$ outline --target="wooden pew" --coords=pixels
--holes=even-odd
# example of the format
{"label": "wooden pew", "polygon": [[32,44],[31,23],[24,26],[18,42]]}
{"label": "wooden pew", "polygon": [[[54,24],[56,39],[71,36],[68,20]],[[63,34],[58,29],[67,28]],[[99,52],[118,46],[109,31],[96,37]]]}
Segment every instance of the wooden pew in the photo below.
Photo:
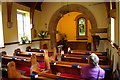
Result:
{"label": "wooden pew", "polygon": [[17,53],[16,56],[22,56],[27,57],[31,57],[32,54],[35,54],[37,58],[37,60],[44,60],[44,53],[34,52],[20,52],[22,53]]}
{"label": "wooden pew", "polygon": [[[52,80],[50,79],[54,80],[52,79],[56,80],[61,79],[59,80],[63,79],[72,80],[78,80],[76,78],[68,77],[56,75],[49,73],[42,72],[41,74],[40,71],[37,75],[39,76],[35,78],[34,76],[34,79],[32,75],[31,77],[32,74],[34,73],[30,74],[30,76],[26,76],[22,75],[16,68],[15,62],[13,61],[12,61],[7,64],[8,68],[7,67],[8,78],[6,79],[16,80],[23,79],[28,80],[32,79],[35,80],[33,79],[43,80]],[[37,66],[33,67],[36,68],[36,67]],[[34,63],[34,65],[35,65],[35,64]],[[33,68],[32,67],[32,69],[33,69]],[[13,74],[13,72],[14,72],[14,73]],[[80,78],[80,80],[81,80],[81,79]],[[82,78],[82,80],[83,80],[83,79]]]}
{"label": "wooden pew", "polygon": [[98,55],[99,56],[104,56],[102,55],[107,56],[107,52],[101,52],[89,51],[81,50],[83,51],[79,50],[69,50],[68,53],[79,55],[79,54],[84,55],[91,55],[89,54],[94,53]]}
{"label": "wooden pew", "polygon": [[[39,73],[40,77],[39,75],[38,79],[49,80],[49,78],[54,79],[63,78],[68,80],[72,80],[70,79],[75,80],[76,80],[76,78],[70,77],[61,76],[52,74],[45,73],[43,72],[44,73]],[[33,64],[31,70],[34,66],[34,65],[38,64],[37,65],[39,64],[37,63],[34,61],[35,62],[30,62]],[[34,69],[30,72],[32,73],[34,71],[38,71],[38,67]],[[31,58],[34,59],[35,57],[37,55],[34,55],[34,58]],[[41,79],[41,76],[44,76],[44,78],[42,77]],[[30,60],[32,61],[34,60]],[[13,77],[14,79],[14,76]]]}
{"label": "wooden pew", "polygon": [[2,66],[5,65],[9,64],[7,63],[11,61],[15,61],[15,62],[17,66],[18,67],[25,66],[30,67],[31,65],[31,59],[27,57],[15,56],[2,56]]}
{"label": "wooden pew", "polygon": [[[74,56],[76,57],[70,56],[67,55],[67,56],[62,55],[61,57],[61,61],[76,62],[83,63],[88,63],[88,57],[84,55],[78,57]],[[108,59],[106,58],[102,59],[100,59],[99,62],[99,64],[106,65],[110,64],[109,63]]]}
{"label": "wooden pew", "polygon": [[[50,73],[43,72],[39,72],[38,67],[38,65],[34,65],[31,69],[31,71],[38,74],[39,75],[38,78],[39,80],[39,76],[45,77],[45,80],[53,79],[56,80],[60,79],[61,80],[61,78],[67,80],[65,79],[70,80],[78,80],[78,78],[70,77],[58,75]],[[80,80],[81,80],[81,79],[80,78]],[[82,80],[83,80],[83,79],[82,78]]]}
{"label": "wooden pew", "polygon": [[26,51],[29,52],[40,52],[40,50],[48,50],[48,53],[53,53],[53,49],[43,49],[31,48],[31,46],[27,46],[29,47],[26,47]]}
{"label": "wooden pew", "polygon": [[20,70],[20,72],[21,70],[23,74],[28,75],[30,74],[30,67],[35,64],[37,64],[36,57],[36,56],[34,53],[30,58],[26,57],[18,56],[2,56],[2,67],[8,67],[6,66],[10,61],[14,61],[16,65],[16,68]]}
{"label": "wooden pew", "polygon": [[29,52],[35,52],[44,53],[44,50],[48,50],[49,57],[50,55],[51,57],[54,51],[53,49],[32,49],[29,45],[27,48],[26,46],[26,51]]}
{"label": "wooden pew", "polygon": [[[65,74],[73,74],[79,76],[80,75],[80,69],[81,67],[88,65],[87,63],[63,62],[63,61],[57,61],[54,63],[54,65],[50,65],[51,71],[53,74],[57,74],[59,71],[60,73],[65,73]],[[108,69],[109,70],[112,71],[111,67],[109,65],[100,65],[101,68],[103,68],[106,71]],[[106,76],[105,76],[105,80],[109,80],[110,79],[110,76],[108,76],[112,74],[107,72],[105,73]],[[76,67],[73,67],[73,65],[77,65],[77,68]],[[108,75],[108,74],[110,74]]]}
{"label": "wooden pew", "polygon": [[[14,56],[20,56],[31,57],[32,54],[36,54],[38,62],[40,60],[44,60],[44,57],[45,53],[44,55],[45,51],[44,53],[45,49],[43,50],[38,49],[40,50],[37,49],[37,51],[33,50],[32,49],[30,53],[30,49],[29,52],[23,52],[18,49],[18,52],[16,49],[14,52]],[[56,58],[56,49],[55,48],[52,50],[48,50],[48,56],[51,57],[53,57],[51,58],[55,60]],[[46,48],[46,50],[47,50],[47,49]],[[34,53],[34,51],[35,51],[35,52]]]}
{"label": "wooden pew", "polygon": [[[61,70],[59,69],[61,68],[58,68],[56,71],[55,68],[59,67],[67,67],[66,70],[67,72],[68,70],[68,73],[73,73],[74,71],[73,72],[69,72],[70,68],[69,70],[70,67],[71,69],[72,65],[77,64],[79,67],[80,68],[84,66],[88,65],[88,63],[84,63],[72,62],[59,61],[55,61],[54,63],[53,61],[54,65],[50,65],[50,66],[52,73],[54,73],[54,74],[58,72],[58,71],[61,72],[63,71],[63,73],[65,69]],[[100,65],[100,67],[104,69],[105,68],[112,68],[108,65]],[[78,71],[78,70],[77,69],[77,71]],[[55,71],[56,72],[54,72],[54,71]],[[78,74],[79,74],[79,73],[78,72]]]}
{"label": "wooden pew", "polygon": [[[88,59],[89,55],[85,55],[77,54],[62,54],[62,56],[67,57],[76,57],[81,58],[85,56],[86,56]],[[108,57],[103,55],[104,56],[97,56],[101,59],[108,59]]]}
{"label": "wooden pew", "polygon": [[[32,78],[31,74],[30,76],[25,76],[19,72],[20,71],[16,69],[16,65],[14,61],[10,61],[12,62],[8,62],[6,70],[7,74],[5,75],[9,75],[5,78],[2,79],[5,80],[3,79],[7,80],[9,79],[10,80],[21,80],[19,79],[27,80],[31,80]],[[42,80],[46,80],[46,78],[41,76],[39,76],[39,79]]]}
{"label": "wooden pew", "polygon": [[[44,56],[44,51],[43,53],[39,52],[20,52],[19,54],[19,52],[14,55],[16,56],[24,56],[29,57],[33,54],[36,54],[36,56]],[[53,54],[54,53],[49,53],[48,55],[50,58]]]}
{"label": "wooden pew", "polygon": [[[7,65],[9,62],[14,61],[15,65],[16,63],[16,67],[21,73],[21,68],[20,67],[24,68],[25,67],[29,67],[30,70],[31,66],[38,64],[38,62],[36,60],[36,55],[34,53],[31,57],[31,58],[26,57],[28,58],[24,57],[18,56],[4,56],[2,58],[3,64],[1,65],[5,64],[3,65]],[[22,59],[25,58],[27,59],[24,61],[20,59]],[[30,73],[28,74],[29,76],[32,72],[31,70]],[[39,77],[40,79],[42,78],[40,77]],[[14,59],[12,58],[14,57]],[[15,77],[14,75],[13,77]]]}
{"label": "wooden pew", "polygon": [[7,69],[8,75],[8,79],[19,80],[17,79],[23,78],[30,79],[30,78],[25,76],[21,74],[20,73],[16,68],[16,65],[14,61],[10,61],[12,62],[8,62],[7,67],[8,65]]}

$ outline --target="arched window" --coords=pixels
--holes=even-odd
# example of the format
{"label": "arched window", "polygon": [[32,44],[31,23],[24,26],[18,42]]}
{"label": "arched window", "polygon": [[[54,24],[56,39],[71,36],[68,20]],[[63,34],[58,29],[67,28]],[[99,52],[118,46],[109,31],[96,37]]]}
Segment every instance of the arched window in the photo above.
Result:
{"label": "arched window", "polygon": [[80,40],[78,39],[82,40],[86,40],[87,38],[87,19],[86,18],[82,16],[83,17],[79,16],[79,18],[77,20],[77,31],[76,29],[77,33],[77,39]]}

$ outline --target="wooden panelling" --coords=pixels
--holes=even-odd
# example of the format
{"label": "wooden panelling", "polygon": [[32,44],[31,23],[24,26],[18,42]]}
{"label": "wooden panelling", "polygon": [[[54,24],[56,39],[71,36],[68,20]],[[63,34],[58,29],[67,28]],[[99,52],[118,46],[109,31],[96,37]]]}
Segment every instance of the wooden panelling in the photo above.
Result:
{"label": "wooden panelling", "polygon": [[75,49],[80,50],[87,50],[87,42],[83,42],[75,41],[68,41],[67,45],[69,45],[67,46],[74,50],[77,50]]}
{"label": "wooden panelling", "polygon": [[107,33],[107,28],[101,28],[99,29],[91,29],[91,33]]}

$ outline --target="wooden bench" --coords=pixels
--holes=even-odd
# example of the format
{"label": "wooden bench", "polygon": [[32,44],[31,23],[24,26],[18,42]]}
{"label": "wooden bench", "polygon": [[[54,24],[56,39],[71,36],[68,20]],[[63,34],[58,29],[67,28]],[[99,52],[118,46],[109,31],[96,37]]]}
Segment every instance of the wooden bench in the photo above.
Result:
{"label": "wooden bench", "polygon": [[[77,62],[63,62],[63,61],[56,61],[56,62],[54,62],[54,66],[53,63],[50,65],[51,71],[53,74],[56,74],[60,72],[60,73],[65,73],[65,74],[73,74],[73,75],[80,76],[80,69],[81,67],[88,65],[87,63],[77,63]],[[101,68],[103,68],[106,71],[106,69],[109,69],[110,71],[112,71],[111,68],[109,65],[100,65]],[[110,80],[108,78],[110,78],[110,76],[109,75],[111,75],[111,73],[106,72],[106,74],[105,74],[106,76],[105,77],[106,80]],[[78,67],[74,67],[74,65]],[[110,74],[108,75],[108,74]]]}
{"label": "wooden bench", "polygon": [[[18,78],[18,80],[23,78],[23,79],[27,80],[34,79],[47,80],[53,79],[60,80],[58,79],[62,80],[60,79],[74,80],[78,80],[78,79],[70,77],[62,76],[49,73],[45,73],[45,72],[40,73],[40,72],[37,74],[35,74],[39,76],[35,78],[36,77],[31,76],[32,74],[34,73],[30,74],[30,76],[26,76],[22,75],[16,68],[16,65],[14,61],[12,61],[8,63],[7,66],[8,66],[7,71],[8,75],[8,79],[13,79],[17,80]],[[81,79],[79,80],[83,80],[85,79]],[[35,68],[38,66],[33,67]],[[13,72],[14,72],[14,73],[13,74]]]}
{"label": "wooden bench", "polygon": [[20,70],[23,74],[28,75],[30,74],[30,67],[35,64],[37,64],[36,57],[36,56],[34,53],[30,58],[26,57],[18,56],[2,56],[2,68],[7,67],[7,64],[12,61],[14,61],[16,65],[16,68]]}
{"label": "wooden bench", "polygon": [[49,58],[53,58],[51,59],[55,61],[56,59],[57,52],[55,47],[54,49],[53,47],[53,50],[51,50],[43,49],[45,50],[40,51],[40,48],[37,53],[37,51],[34,52],[34,49],[33,52],[28,51],[30,52],[23,52],[19,50],[19,49],[14,51],[14,55],[16,56],[20,56],[31,57],[32,54],[36,54],[37,60],[39,61],[40,60],[44,60],[45,52],[47,50],[48,52],[48,54],[47,54]]}
{"label": "wooden bench", "polygon": [[[80,58],[83,57],[87,57],[88,59],[89,55],[85,55],[77,54],[62,54],[62,56],[67,57],[76,57]],[[101,59],[108,59],[108,57],[103,55],[104,56],[97,56]]]}
{"label": "wooden bench", "polygon": [[22,78],[30,79],[30,78],[23,75],[16,69],[16,65],[14,61],[10,61],[12,62],[8,62],[7,67],[8,65],[7,69],[8,75],[8,79],[17,79],[15,80]]}
{"label": "wooden bench", "polygon": [[[54,63],[54,65],[50,65],[50,67],[54,66],[52,67],[59,66],[64,67],[68,67],[67,71],[69,71],[69,67],[72,67],[72,65],[77,64],[80,68],[84,66],[88,65],[88,63],[84,63],[72,62],[60,61],[56,61],[52,63]],[[105,68],[112,68],[108,65],[100,65],[100,67],[104,69]],[[52,73],[58,73],[56,72],[58,71],[54,72]],[[57,69],[59,70],[61,69]],[[71,71],[70,73],[72,73]],[[53,69],[54,69],[54,68],[53,67]],[[51,70],[52,70],[52,69],[51,68]],[[60,72],[61,72],[62,71],[60,71]]]}
{"label": "wooden bench", "polygon": [[49,57],[50,55],[51,57],[54,51],[53,49],[30,49],[32,48],[28,49],[25,51],[30,52],[35,52],[44,53],[44,50],[48,50]]}
{"label": "wooden bench", "polygon": [[[76,57],[70,56],[67,55],[67,56],[62,55],[61,57],[61,61],[76,62],[83,63],[88,63],[88,57],[87,57],[84,55],[78,57],[74,56]],[[99,60],[99,64],[106,65],[110,64],[109,63],[108,59],[106,58],[102,59]]]}
{"label": "wooden bench", "polygon": [[18,56],[2,56],[2,66],[5,65],[9,64],[7,63],[11,61],[15,61],[15,62],[17,66],[18,67],[25,66],[30,67],[31,65],[31,58]]}
{"label": "wooden bench", "polygon": [[37,58],[37,60],[44,60],[44,53],[32,52],[20,52],[22,53],[17,53],[16,56],[20,56],[27,57],[31,57],[32,54],[35,54]]}
{"label": "wooden bench", "polygon": [[98,55],[99,56],[104,56],[102,55],[107,56],[107,52],[99,52],[91,51],[87,51],[83,50],[85,51],[77,50],[69,50],[68,53],[71,54],[69,53],[79,55],[79,54],[84,55],[91,55],[89,54],[94,53]]}

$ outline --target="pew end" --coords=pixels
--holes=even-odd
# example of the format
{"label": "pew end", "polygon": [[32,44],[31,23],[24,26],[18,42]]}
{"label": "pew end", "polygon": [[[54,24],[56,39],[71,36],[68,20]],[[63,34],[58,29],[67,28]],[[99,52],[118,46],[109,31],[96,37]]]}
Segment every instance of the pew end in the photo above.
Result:
{"label": "pew end", "polygon": [[8,63],[7,66],[8,78],[9,79],[16,79],[14,80],[22,78],[30,79],[30,77],[25,76],[20,73],[16,68],[16,66],[14,61],[12,61]]}

